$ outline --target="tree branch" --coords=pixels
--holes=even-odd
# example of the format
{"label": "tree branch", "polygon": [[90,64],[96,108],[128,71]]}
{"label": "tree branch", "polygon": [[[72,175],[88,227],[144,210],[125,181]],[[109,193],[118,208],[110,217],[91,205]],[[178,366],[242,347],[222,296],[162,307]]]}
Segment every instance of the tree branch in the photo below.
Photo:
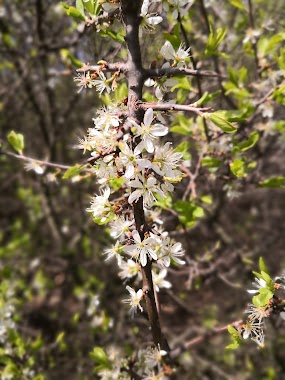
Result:
{"label": "tree branch", "polygon": [[180,67],[180,68],[176,67],[178,68],[173,68],[145,69],[144,72],[144,79],[146,79],[156,77],[169,76],[167,77],[174,76],[185,75],[201,77],[210,77],[222,79],[227,79],[227,77],[221,74],[214,71],[208,70],[201,70],[184,68]]}
{"label": "tree branch", "polygon": [[145,103],[140,102],[136,105],[140,108],[145,110],[149,108],[152,108],[153,110],[166,111],[181,111],[192,112],[198,115],[198,116],[202,116],[204,111],[205,112],[212,111],[212,108],[208,107],[206,108],[202,108],[196,107],[193,105],[189,105],[173,104],[169,103],[143,102]]}
{"label": "tree branch", "polygon": [[[143,116],[142,108],[138,108],[137,104],[142,98],[142,90],[144,79],[139,40],[139,27],[141,19],[140,13],[142,1],[122,0],[122,13],[126,31],[126,35],[125,39],[127,43],[128,52],[127,69],[126,75],[128,80],[128,116],[142,122]],[[155,297],[151,270],[152,264],[149,258],[146,266],[141,268],[143,280],[143,288],[146,304],[146,308],[153,338],[155,345],[164,350],[169,351],[169,346],[163,335],[161,330]],[[134,216],[137,230],[142,240],[145,238],[145,233],[148,231],[144,213],[143,202],[142,196],[133,206]]]}

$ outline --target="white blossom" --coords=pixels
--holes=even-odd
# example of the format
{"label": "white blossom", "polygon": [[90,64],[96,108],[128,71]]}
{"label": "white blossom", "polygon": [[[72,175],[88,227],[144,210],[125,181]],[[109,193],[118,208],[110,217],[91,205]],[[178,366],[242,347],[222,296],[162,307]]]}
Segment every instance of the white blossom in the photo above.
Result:
{"label": "white blossom", "polygon": [[147,257],[154,259],[152,260],[157,260],[157,255],[154,250],[153,248],[153,244],[155,243],[154,239],[152,237],[148,237],[141,240],[141,239],[140,235],[136,229],[132,233],[133,241],[134,239],[134,244],[128,245],[124,247],[124,251],[132,256],[132,257],[139,258],[141,265],[144,266],[147,264]]}
{"label": "white blossom", "polygon": [[140,197],[144,197],[143,198],[144,207],[151,207],[156,199],[154,194],[157,193],[161,196],[165,198],[165,195],[162,190],[158,187],[157,180],[153,177],[149,176],[151,177],[146,178],[142,175],[138,175],[135,179],[128,182],[127,185],[131,187],[136,188],[136,190],[132,192],[128,198],[128,201],[131,205],[133,202],[137,202]]}
{"label": "white blossom", "polygon": [[110,195],[110,188],[106,188],[101,194],[96,196],[92,198],[91,204],[89,208],[87,208],[87,211],[92,213],[94,218],[99,218],[102,223],[106,221],[111,215],[113,211],[112,206],[108,199]]}
{"label": "white blossom", "polygon": [[108,94],[109,93],[111,92],[110,81],[110,79],[107,79],[105,75],[102,71],[98,71],[98,74],[100,79],[94,79],[94,81],[93,82],[95,86],[97,91],[98,91],[101,97],[102,93],[106,90]]}
{"label": "white blossom", "polygon": [[137,308],[139,308],[141,312],[143,309],[141,305],[140,306],[140,301],[141,301],[143,297],[143,293],[142,289],[140,289],[136,292],[134,289],[129,286],[126,287],[130,294],[130,298],[126,299],[123,300],[124,303],[126,303],[130,304],[131,307],[130,312],[132,318],[137,311]]}
{"label": "white blossom", "polygon": [[124,279],[123,280],[131,278],[135,276],[140,275],[141,268],[138,262],[135,261],[131,259],[129,259],[126,261],[122,260],[119,266],[120,266],[121,270],[119,273],[120,278]]}
{"label": "white blossom", "polygon": [[24,166],[24,168],[28,171],[29,171],[33,170],[36,174],[41,175],[44,173],[45,169],[41,164],[40,166],[37,162],[33,161],[31,161],[27,163]]}
{"label": "white blossom", "polygon": [[139,126],[134,120],[130,119],[130,121],[136,129],[135,137],[141,137],[141,141],[136,147],[138,151],[142,152],[144,147],[148,153],[154,153],[154,147],[153,140],[159,137],[164,136],[168,133],[168,128],[163,125],[158,123],[152,124],[154,118],[153,109],[149,108],[145,113],[143,122]]}
{"label": "white blossom", "polygon": [[114,257],[116,257],[118,265],[120,266],[122,259],[121,254],[121,250],[122,252],[121,246],[119,242],[119,240],[117,240],[114,246],[113,244],[112,247],[104,250],[104,254],[108,256],[107,257],[105,260],[107,261]]}
{"label": "white blossom", "polygon": [[163,21],[163,19],[161,16],[154,14],[150,14],[148,13],[150,2],[151,4],[151,0],[144,0],[141,9],[141,14],[142,20],[140,25],[143,30],[148,31],[152,31],[156,25],[157,25]]}
{"label": "white blossom", "polygon": [[248,307],[249,308],[245,310],[245,313],[249,314],[248,317],[249,320],[258,320],[260,323],[264,318],[269,317],[271,311],[270,310],[267,305],[265,306],[256,306],[252,304],[249,304]]}
{"label": "white blossom", "polygon": [[136,166],[140,170],[151,167],[151,163],[148,159],[140,158],[141,153],[137,146],[133,151],[131,150],[126,142],[122,142],[119,147],[121,151],[120,155],[120,159],[122,163],[125,167],[125,175],[124,173],[125,178],[130,179],[134,175]]}
{"label": "white blossom", "polygon": [[245,325],[241,326],[243,327],[242,337],[247,340],[249,337],[254,341],[260,346],[263,347],[264,345],[264,339],[263,322],[258,321],[254,320],[248,320]]}
{"label": "white blossom", "polygon": [[117,239],[122,236],[123,236],[130,232],[129,227],[134,224],[134,220],[127,220],[122,216],[118,217],[117,217],[111,222],[110,226],[110,230],[111,228],[110,234],[113,238]]}
{"label": "white blossom", "polygon": [[96,85],[95,81],[90,76],[90,72],[88,71],[87,73],[83,72],[84,73],[77,73],[77,76],[73,78],[74,82],[78,82],[77,85],[79,88],[78,93],[79,93],[83,90],[81,89],[91,88]]}
{"label": "white blossom", "polygon": [[159,251],[158,252],[158,258],[157,263],[164,266],[169,267],[171,262],[171,259],[175,262],[180,265],[184,265],[185,261],[181,260],[180,257],[184,256],[184,251],[182,247],[182,244],[178,242],[176,244],[171,238],[167,237],[163,239],[156,237],[157,246]]}
{"label": "white blossom", "polygon": [[194,0],[168,0],[168,1],[164,3],[164,8],[166,12],[169,12],[169,4],[174,9],[172,13],[172,17],[177,20],[179,13],[181,17],[188,15],[187,14],[187,8],[184,7],[187,5],[192,5],[193,1]]}
{"label": "white blossom", "polygon": [[171,144],[172,143],[168,142],[163,146],[157,146],[155,149],[155,153],[152,165],[152,169],[157,173],[163,176],[170,177],[175,177],[174,174],[173,169],[175,169],[178,165],[182,157],[182,153],[180,152],[173,152],[175,151],[171,148]]}
{"label": "white blossom", "polygon": [[160,272],[152,271],[153,283],[156,291],[159,292],[159,289],[162,288],[166,288],[168,289],[172,287],[171,283],[170,282],[165,280],[166,275],[167,277],[167,272],[166,268],[163,268]]}
{"label": "white blossom", "polygon": [[147,347],[149,348],[145,349],[143,353],[145,357],[145,361],[147,368],[151,369],[161,364],[163,357],[167,355],[167,353],[166,351],[156,347]]}
{"label": "white blossom", "polygon": [[162,47],[160,51],[160,52],[166,60],[172,60],[174,61],[174,65],[176,65],[180,66],[185,63],[185,60],[190,57],[189,56],[190,48],[186,49],[185,49],[183,44],[180,44],[179,49],[175,50],[172,45],[169,41],[166,41]]}

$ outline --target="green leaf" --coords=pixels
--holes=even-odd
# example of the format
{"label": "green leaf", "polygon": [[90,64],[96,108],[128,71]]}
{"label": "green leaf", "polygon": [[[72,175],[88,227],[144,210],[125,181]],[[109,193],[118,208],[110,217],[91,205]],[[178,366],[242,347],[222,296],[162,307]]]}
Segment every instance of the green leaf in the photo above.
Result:
{"label": "green leaf", "polygon": [[230,169],[231,171],[236,177],[241,178],[245,176],[246,176],[246,172],[245,163],[242,159],[237,158],[232,162],[230,164]]}
{"label": "green leaf", "polygon": [[67,64],[73,64],[74,66],[79,68],[83,66],[85,64],[82,62],[77,58],[67,49],[60,49],[60,53],[62,61]]}
{"label": "green leaf", "polygon": [[80,19],[84,21],[85,21],[85,17],[83,16],[79,10],[72,6],[67,8],[65,3],[63,4],[62,4],[66,11],[67,15],[71,17],[76,19]]}
{"label": "green leaf", "polygon": [[189,152],[190,147],[190,143],[187,141],[185,141],[181,143],[173,150],[176,152],[181,152],[183,155],[183,159],[186,160],[190,160],[191,158],[191,154]]}
{"label": "green leaf", "polygon": [[270,276],[265,272],[263,271],[261,271],[262,278],[266,281],[266,285],[267,287],[270,291],[274,291],[274,283]]}
{"label": "green leaf", "polygon": [[184,116],[180,114],[178,114],[175,119],[173,123],[173,125],[170,130],[172,132],[188,136],[192,134],[193,118],[187,118]]}
{"label": "green leaf", "polygon": [[262,272],[268,273],[268,269],[265,263],[263,258],[261,256],[259,259],[259,267],[260,271],[264,271]]}
{"label": "green leaf", "polygon": [[177,211],[180,222],[184,224],[186,227],[190,227],[194,225],[198,219],[204,216],[204,211],[201,207],[194,204],[190,202],[182,201],[178,201],[174,203],[173,207],[175,211]]}
{"label": "green leaf", "polygon": [[233,326],[229,325],[227,329],[228,331],[231,336],[233,343],[229,344],[231,345],[226,346],[226,349],[235,349],[239,347],[241,338],[240,337],[238,331]]}
{"label": "green leaf", "polygon": [[81,166],[77,164],[76,165],[71,167],[68,169],[67,169],[62,178],[64,179],[68,179],[76,176],[81,172],[84,167]]}
{"label": "green leaf", "polygon": [[117,191],[118,190],[121,188],[125,181],[126,180],[122,177],[117,178],[113,179],[108,183],[110,183],[110,187],[115,190]]}
{"label": "green leaf", "polygon": [[76,0],[76,8],[80,13],[83,17],[85,17],[84,8],[83,0]]}
{"label": "green leaf", "polygon": [[260,293],[252,298],[253,304],[257,307],[259,307],[267,305],[270,300],[273,296],[274,294],[269,289],[265,288],[258,289]]}
{"label": "green leaf", "polygon": [[164,39],[168,40],[172,45],[175,50],[177,50],[179,47],[181,43],[180,34],[180,23],[176,23],[173,29],[173,33],[172,34],[165,32],[163,32]]}
{"label": "green leaf", "polygon": [[207,103],[212,100],[216,97],[221,93],[221,90],[219,90],[212,93],[208,93],[206,90],[205,92],[199,100],[194,103],[193,102],[193,106],[199,107],[206,103]]}
{"label": "green leaf", "polygon": [[268,188],[284,188],[285,186],[285,177],[283,176],[279,176],[275,177],[272,177],[264,180],[258,184],[259,187]]}
{"label": "green leaf", "polygon": [[94,347],[93,351],[89,354],[92,359],[97,363],[98,363],[102,366],[107,369],[111,369],[112,367],[110,360],[109,361],[108,357],[105,352],[102,348],[97,346],[98,347]]}
{"label": "green leaf", "polygon": [[172,92],[176,89],[183,89],[189,91],[191,91],[191,81],[186,77],[175,78],[179,82],[171,88],[171,92]]}
{"label": "green leaf", "polygon": [[213,203],[213,199],[211,195],[205,195],[201,197],[201,201],[206,204],[211,205]]}
{"label": "green leaf", "polygon": [[237,128],[227,120],[225,119],[223,115],[220,111],[215,111],[217,112],[209,113],[204,113],[203,115],[206,119],[210,119],[213,123],[227,133],[232,133],[236,132]]}
{"label": "green leaf", "polygon": [[245,121],[249,110],[246,108],[241,109],[243,110],[224,110],[216,111],[215,114],[219,114],[217,115],[225,119],[230,122],[240,122]]}
{"label": "green leaf", "polygon": [[19,134],[12,130],[9,134],[8,133],[7,139],[11,146],[21,155],[25,145],[24,142],[24,136],[21,134]]}
{"label": "green leaf", "polygon": [[233,342],[235,343],[229,344],[227,347],[226,345],[226,349],[230,350],[234,350],[238,348],[240,345],[241,344],[237,341]]}
{"label": "green leaf", "polygon": [[110,37],[114,40],[123,44],[125,41],[124,35],[120,32],[119,31],[117,32],[112,31],[112,30],[107,29],[105,30],[100,30],[99,34],[103,37]]}
{"label": "green leaf", "polygon": [[156,202],[155,200],[154,205],[162,209],[171,209],[172,205],[172,197],[169,195],[168,195],[165,197],[163,197],[158,194],[156,194]]}
{"label": "green leaf", "polygon": [[237,147],[238,151],[243,152],[244,152],[250,149],[255,146],[259,139],[259,133],[256,131],[255,131],[251,133],[248,139],[238,144]]}
{"label": "green leaf", "polygon": [[84,1],[84,5],[87,11],[92,15],[96,14],[95,13],[94,0],[90,0],[88,1]]}
{"label": "green leaf", "polygon": [[202,160],[202,166],[208,167],[216,170],[218,169],[222,161],[221,159],[209,156],[204,156]]}
{"label": "green leaf", "polygon": [[231,5],[232,5],[237,8],[243,10],[245,10],[246,9],[242,1],[243,0],[230,0]]}
{"label": "green leaf", "polygon": [[214,27],[210,26],[210,34],[208,38],[207,44],[205,50],[205,54],[208,56],[212,55],[217,54],[217,49],[220,44],[224,39],[226,35],[227,29],[225,28],[218,28],[217,30],[213,30],[213,28]]}

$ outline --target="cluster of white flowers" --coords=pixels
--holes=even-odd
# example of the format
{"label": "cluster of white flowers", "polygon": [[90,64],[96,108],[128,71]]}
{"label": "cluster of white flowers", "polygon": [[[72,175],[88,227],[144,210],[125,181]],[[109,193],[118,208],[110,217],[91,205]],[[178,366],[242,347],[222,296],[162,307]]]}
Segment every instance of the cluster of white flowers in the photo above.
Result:
{"label": "cluster of white flowers", "polygon": [[[115,107],[109,106],[98,111],[94,120],[94,127],[88,129],[88,135],[80,141],[78,147],[89,152],[94,158],[94,172],[102,186],[100,194],[93,197],[90,206],[87,210],[92,214],[94,221],[100,224],[110,223],[110,234],[116,241],[113,246],[104,251],[107,260],[116,258],[120,271],[119,276],[125,281],[131,278],[141,280],[140,270],[150,260],[154,263],[153,272],[154,287],[158,292],[160,288],[170,288],[171,284],[165,279],[171,261],[177,264],[185,264],[181,257],[184,253],[181,244],[175,242],[167,236],[166,232],[160,231],[161,220],[157,218],[158,214],[153,207],[158,198],[165,198],[169,192],[175,190],[173,184],[182,179],[182,173],[179,169],[179,165],[182,154],[173,149],[170,142],[163,144],[158,140],[167,134],[168,130],[164,119],[150,108],[145,113],[143,122],[139,123],[131,118],[121,118],[122,110]],[[151,226],[156,228],[143,236],[136,230],[131,205],[137,202],[142,197],[145,212]],[[141,288],[137,291],[128,286],[130,297],[124,301],[130,304],[132,316],[137,310],[142,310],[140,302],[144,296]],[[119,200],[113,199],[112,180],[120,180],[122,195]],[[127,120],[131,130],[126,130],[124,126]]]}
{"label": "cluster of white flowers", "polygon": [[[260,294],[265,294],[269,292],[270,295],[272,295],[272,299],[270,299],[264,304],[258,305],[259,302],[251,303],[245,311],[248,316],[246,322],[237,329],[240,337],[244,339],[248,339],[249,338],[258,344],[258,346],[263,347],[264,345],[264,335],[265,319],[271,315],[274,308],[273,302],[274,304],[273,292],[278,289],[285,289],[285,276],[283,275],[275,278],[275,282],[267,275],[270,282],[272,282],[270,286],[271,292],[268,288],[268,284],[263,278],[259,277],[255,277],[255,281],[253,284],[254,289],[248,290],[248,293],[255,295]],[[280,316],[283,319],[285,319],[285,311],[279,310]]]}
{"label": "cluster of white flowers", "polygon": [[104,91],[108,93],[110,93],[115,87],[115,81],[114,81],[116,76],[111,76],[113,77],[107,78],[102,70],[101,71],[99,65],[97,71],[92,74],[91,75],[89,71],[85,72],[85,71],[81,73],[82,72],[77,73],[77,76],[73,78],[74,82],[77,82],[77,86],[79,87],[78,93],[79,93],[84,89],[95,87],[97,91],[98,91],[101,96]]}
{"label": "cluster of white flowers", "polygon": [[165,375],[165,370],[163,366],[163,360],[167,352],[158,348],[150,347],[138,351],[136,361],[131,361],[131,369],[130,366],[130,361],[126,357],[122,347],[110,346],[106,350],[106,357],[108,361],[108,366],[101,366],[102,368],[98,369],[98,375],[101,380],[125,380],[130,379],[130,368],[141,380],[167,380],[170,378]]}
{"label": "cluster of white flowers", "polygon": [[0,343],[5,345],[7,349],[7,345],[9,345],[8,336],[10,330],[14,330],[16,326],[12,318],[15,311],[14,305],[11,304],[7,302],[6,304],[1,307],[0,314]]}
{"label": "cluster of white flowers", "polygon": [[[172,44],[167,40],[161,48],[160,53],[166,61],[162,66],[162,68],[167,70],[173,67],[186,67],[186,64],[189,58],[190,48],[185,49],[182,43],[176,51]],[[166,74],[164,77],[154,79],[150,78],[145,81],[145,86],[150,87],[154,86],[155,90],[155,95],[159,100],[163,99],[165,93],[167,93],[168,89],[176,85],[179,82],[173,78],[168,78]]]}
{"label": "cluster of white flowers", "polygon": [[[146,266],[148,262],[153,262],[152,271],[154,286],[157,292],[161,288],[170,288],[171,284],[166,280],[167,269],[172,262],[179,265],[185,264],[181,258],[184,254],[181,244],[173,241],[160,227],[161,222],[153,208],[160,199],[166,198],[168,194],[174,191],[174,184],[182,180],[183,175],[179,168],[182,153],[174,150],[170,142],[163,142],[162,138],[168,134],[168,127],[163,117],[151,108],[147,109],[142,122],[126,116],[126,109],[124,105],[119,106],[111,105],[99,110],[93,120],[94,127],[88,129],[87,136],[80,140],[77,148],[90,152],[92,167],[101,187],[100,194],[93,196],[90,207],[86,210],[91,213],[96,223],[101,224],[110,223],[110,235],[117,241],[110,247],[104,250],[106,261],[115,258],[120,269],[119,275],[123,281],[127,281],[131,278],[134,285],[137,280],[141,281],[141,268]],[[91,73],[87,70],[79,74],[74,79],[77,83],[80,91],[87,88],[95,88],[101,94],[105,91],[109,92],[114,89],[118,73],[110,77],[104,74],[104,66],[98,66],[95,72]],[[162,0],[144,0],[141,9],[141,23],[142,29],[151,29],[164,20],[158,13],[158,11],[163,11]],[[182,45],[176,50],[168,40],[161,48],[161,55],[167,61],[163,67],[179,67],[184,66],[189,57],[189,49],[185,49]],[[130,305],[130,312],[133,316],[138,310],[143,311],[141,304],[144,294],[142,289],[136,290],[127,285],[130,296],[124,301]],[[135,224],[132,205],[140,201],[141,199],[147,223],[144,227],[144,235]],[[168,86],[176,83],[168,78],[163,78],[154,83],[158,98],[161,99]],[[182,16],[188,2],[172,0],[168,4],[173,11],[173,16],[178,13]],[[103,11],[111,11],[120,6],[119,2],[111,2],[101,2]],[[115,199],[115,192],[121,193],[119,198]]]}

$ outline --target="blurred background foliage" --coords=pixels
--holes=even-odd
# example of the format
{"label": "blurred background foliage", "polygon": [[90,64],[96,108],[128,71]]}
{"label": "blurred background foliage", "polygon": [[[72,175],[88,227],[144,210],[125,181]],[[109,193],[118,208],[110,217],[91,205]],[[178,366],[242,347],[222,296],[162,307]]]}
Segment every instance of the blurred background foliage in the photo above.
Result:
{"label": "blurred background foliage", "polygon": [[[57,0],[13,0],[0,4],[0,81],[1,137],[0,166],[0,292],[0,368],[2,379],[59,379],[63,376],[71,380],[96,378],[94,371],[95,364],[89,354],[94,346],[118,347],[127,355],[151,342],[147,321],[141,316],[131,320],[121,301],[125,293],[114,262],[105,262],[101,251],[111,243],[105,227],[96,226],[85,210],[98,187],[91,175],[79,175],[63,180],[64,169],[42,165],[43,174],[25,170],[23,161],[7,155],[12,149],[7,142],[7,135],[13,130],[25,136],[25,155],[42,160],[71,166],[84,161],[83,153],[74,148],[91,125],[96,109],[103,101],[108,104],[108,95],[99,100],[95,91],[89,90],[78,93],[72,79],[80,62],[93,64],[102,59],[113,63],[126,57],[125,46],[66,16],[64,9]],[[199,100],[199,87],[210,95],[204,104],[219,109],[236,110],[239,129],[234,138],[224,135],[207,145],[201,120],[178,114],[168,117],[173,141],[180,146],[191,165],[198,173],[186,198],[182,199],[188,184],[186,179],[179,183],[174,201],[164,202],[162,217],[171,236],[182,242],[186,251],[187,266],[168,270],[172,288],[160,291],[162,326],[172,347],[199,336],[204,338],[180,356],[173,379],[285,379],[285,327],[278,318],[266,329],[266,347],[260,351],[251,342],[235,352],[224,350],[229,341],[227,334],[212,334],[213,329],[241,318],[249,298],[245,291],[250,285],[259,257],[263,256],[273,276],[285,271],[284,249],[285,205],[284,188],[284,134],[285,6],[282,0],[272,2],[253,0],[253,21],[250,16],[247,1],[226,1],[196,0],[190,9],[182,28],[172,28],[170,20],[166,18],[155,34],[145,35],[141,42],[145,67],[154,61],[165,38],[190,43],[193,62],[198,68],[218,71],[229,78],[221,81],[214,79],[179,78],[175,89],[165,96],[189,103]],[[226,36],[217,50],[209,43],[210,23],[218,34],[227,27]],[[118,100],[122,100],[125,90],[122,80],[117,92]],[[154,100],[152,89],[145,88],[144,98]],[[120,36],[120,24],[115,20],[113,30]]]}

